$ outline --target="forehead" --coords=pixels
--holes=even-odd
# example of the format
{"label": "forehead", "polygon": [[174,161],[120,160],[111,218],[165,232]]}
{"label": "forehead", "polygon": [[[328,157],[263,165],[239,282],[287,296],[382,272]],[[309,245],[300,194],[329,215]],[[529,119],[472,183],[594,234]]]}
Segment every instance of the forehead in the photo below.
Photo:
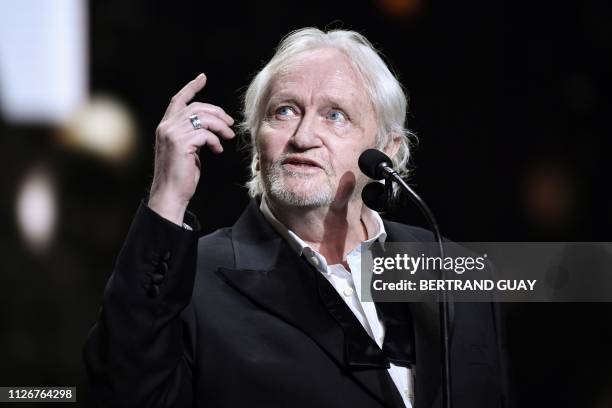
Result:
{"label": "forehead", "polygon": [[362,81],[345,54],[338,50],[331,48],[324,48],[301,53],[291,59],[281,67],[271,83],[270,90],[270,97],[291,96],[313,98],[339,99],[360,105],[369,101]]}

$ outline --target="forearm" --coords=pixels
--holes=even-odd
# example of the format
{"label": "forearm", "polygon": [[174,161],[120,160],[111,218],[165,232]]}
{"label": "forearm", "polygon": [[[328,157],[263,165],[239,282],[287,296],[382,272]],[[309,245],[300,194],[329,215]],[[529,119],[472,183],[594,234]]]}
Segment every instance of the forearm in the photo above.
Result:
{"label": "forearm", "polygon": [[90,334],[85,349],[85,358],[95,397],[109,406],[189,406],[191,398],[191,351],[185,345],[194,343],[186,340],[191,334],[188,329],[192,314],[190,303],[195,273],[197,252],[197,232],[191,232],[168,222],[142,204],[138,211],[116,263],[116,267],[106,287],[100,318]]}

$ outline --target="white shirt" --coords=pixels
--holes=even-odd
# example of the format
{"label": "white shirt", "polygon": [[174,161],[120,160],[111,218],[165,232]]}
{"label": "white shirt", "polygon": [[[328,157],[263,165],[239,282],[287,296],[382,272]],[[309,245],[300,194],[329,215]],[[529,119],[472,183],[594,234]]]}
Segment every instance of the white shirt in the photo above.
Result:
{"label": "white shirt", "polygon": [[[271,211],[264,195],[261,202],[260,209],[265,217],[279,233],[300,256],[304,255],[308,262],[320,272],[331,283],[369,335],[381,349],[384,341],[385,329],[383,322],[379,319],[374,302],[361,300],[361,244],[349,252],[346,258],[350,271],[345,268],[343,264],[337,264],[329,265],[324,256],[314,250],[299,237],[280,222]],[[412,408],[414,399],[413,392],[414,388],[411,370],[391,363],[388,372],[399,392],[407,408]],[[361,218],[367,230],[368,238],[363,244],[368,244],[376,241],[385,242],[386,234],[382,220],[377,212],[363,206]]]}

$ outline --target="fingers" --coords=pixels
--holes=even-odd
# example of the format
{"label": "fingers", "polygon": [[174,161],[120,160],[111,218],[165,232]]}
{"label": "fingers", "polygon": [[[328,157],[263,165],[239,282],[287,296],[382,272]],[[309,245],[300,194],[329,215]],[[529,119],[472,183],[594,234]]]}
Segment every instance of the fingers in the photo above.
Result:
{"label": "fingers", "polygon": [[[203,146],[207,146],[215,153],[221,153],[223,149],[220,138],[229,139],[236,137],[234,131],[230,128],[234,123],[234,119],[218,106],[206,103],[197,102],[189,103],[194,97],[205,85],[207,80],[205,74],[200,74],[186,85],[173,97],[159,126],[157,132],[162,137],[167,137],[175,143],[184,143],[183,148],[189,146],[189,150],[195,153]],[[195,130],[189,119],[191,115],[197,115],[203,127]]]}
{"label": "fingers", "polygon": [[[227,122],[223,120],[219,119],[219,117],[200,111],[189,112],[187,118],[192,115],[197,115],[200,120],[202,127],[203,128],[211,131],[218,135],[219,135],[226,139],[231,139],[235,137],[234,131],[229,127]],[[188,124],[192,127],[191,123]]]}
{"label": "fingers", "polygon": [[217,117],[223,121],[229,126],[232,126],[234,123],[234,119],[224,111],[221,107],[214,105],[206,103],[194,102],[188,105],[189,110],[192,114],[196,114],[204,112],[211,114]]}
{"label": "fingers", "polygon": [[166,119],[165,123],[170,124],[171,127],[180,133],[190,133],[199,130],[194,128],[189,118],[195,114],[200,121],[202,128],[213,132],[226,139],[231,139],[235,137],[235,133],[230,127],[235,121],[219,107],[214,105],[203,103],[192,103],[171,117]]}
{"label": "fingers", "polygon": [[167,109],[164,118],[184,108],[195,95],[205,86],[207,79],[205,74],[201,73],[194,79],[184,86],[177,94],[173,96],[169,105]]}
{"label": "fingers", "polygon": [[194,131],[190,136],[188,143],[195,148],[195,151],[198,151],[200,147],[204,146],[208,146],[211,151],[218,154],[223,152],[223,148],[221,142],[217,136],[213,133],[205,129],[199,129],[198,131]]}

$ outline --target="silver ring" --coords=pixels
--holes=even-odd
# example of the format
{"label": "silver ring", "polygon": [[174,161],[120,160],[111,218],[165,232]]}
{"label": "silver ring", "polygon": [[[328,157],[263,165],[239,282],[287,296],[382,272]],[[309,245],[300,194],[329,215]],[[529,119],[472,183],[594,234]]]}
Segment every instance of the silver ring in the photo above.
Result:
{"label": "silver ring", "polygon": [[194,129],[200,129],[202,128],[202,124],[200,120],[197,115],[193,115],[189,117],[189,119]]}

